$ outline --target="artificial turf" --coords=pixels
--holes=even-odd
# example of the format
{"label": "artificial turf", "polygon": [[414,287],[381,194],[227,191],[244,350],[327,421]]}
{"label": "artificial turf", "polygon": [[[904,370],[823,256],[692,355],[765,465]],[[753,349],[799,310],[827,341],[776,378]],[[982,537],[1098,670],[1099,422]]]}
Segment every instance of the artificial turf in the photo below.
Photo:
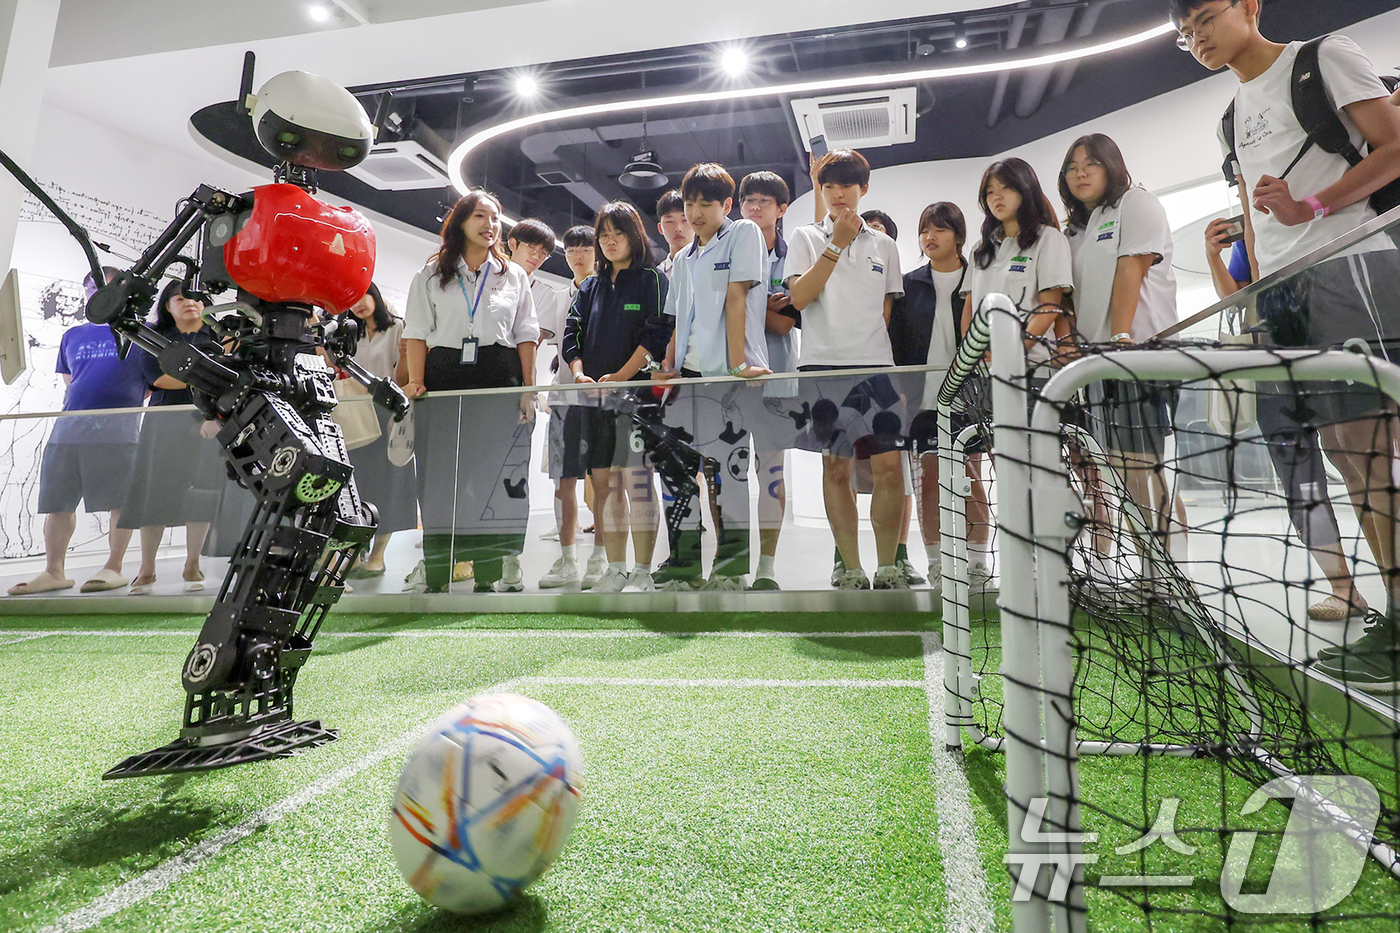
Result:
{"label": "artificial turf", "polygon": [[[0,931],[38,931],[344,768],[344,780],[93,927],[100,930],[378,931],[385,930],[635,931],[666,930],[939,931],[952,928],[940,845],[921,632],[937,631],[936,615],[688,614],[658,616],[497,615],[333,616],[297,687],[297,713],[342,730],[339,742],[289,758],[192,776],[102,782],[99,774],[123,756],[171,741],[183,706],[177,671],[201,621],[193,617],[8,617],[0,621]],[[467,696],[511,682],[559,712],[578,734],[586,762],[586,794],[577,827],[559,862],[515,906],[486,918],[462,919],[429,907],[402,882],[389,851],[385,820],[408,734]],[[1221,805],[1239,806],[1251,790],[1211,761],[1098,759],[1081,765],[1085,829],[1103,834],[1093,849],[1107,856],[1088,871],[1091,924],[1096,930],[1219,930],[1221,837],[1191,829],[1216,825]],[[982,863],[991,929],[1010,929],[1002,756],[972,748],[963,760],[979,850],[958,855]],[[1153,846],[1144,858],[1111,856],[1163,796],[1180,796],[1182,838],[1200,847],[1190,858]],[[1370,865],[1357,891],[1337,913],[1389,912],[1391,917],[1328,924],[1326,930],[1396,930],[1400,885]],[[1153,915],[1143,915],[1138,891],[1109,892],[1092,886],[1101,873],[1186,870],[1203,879],[1187,890],[1152,892]],[[689,685],[550,683],[551,678],[692,681]],[[849,686],[733,685],[740,680],[865,681]],[[106,632],[6,642],[26,631]],[[1282,826],[1287,811],[1270,803],[1260,827]],[[1295,929],[1296,918],[1267,918],[1263,929]],[[1269,860],[1256,857],[1254,880],[1267,878]]]}

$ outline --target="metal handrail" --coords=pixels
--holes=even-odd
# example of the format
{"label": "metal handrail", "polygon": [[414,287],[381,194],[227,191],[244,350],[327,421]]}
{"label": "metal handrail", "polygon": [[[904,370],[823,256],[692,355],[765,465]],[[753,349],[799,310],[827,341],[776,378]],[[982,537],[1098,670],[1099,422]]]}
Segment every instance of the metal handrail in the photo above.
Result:
{"label": "metal handrail", "polygon": [[1169,338],[1198,323],[1232,309],[1252,306],[1260,294],[1287,279],[1319,263],[1335,256],[1369,237],[1400,224],[1400,207],[1396,207],[1318,248],[1281,268],[1157,334],[1155,339]]}

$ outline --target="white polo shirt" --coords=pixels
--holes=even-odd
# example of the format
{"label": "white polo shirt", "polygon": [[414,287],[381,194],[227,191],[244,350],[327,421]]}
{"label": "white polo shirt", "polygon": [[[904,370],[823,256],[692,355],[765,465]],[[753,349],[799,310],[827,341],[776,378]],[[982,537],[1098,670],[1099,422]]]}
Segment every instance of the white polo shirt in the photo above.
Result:
{"label": "white polo shirt", "polygon": [[[439,286],[437,264],[432,260],[416,273],[411,283],[405,309],[404,338],[424,340],[429,348],[446,347],[460,350],[465,339],[475,337],[481,346],[499,345],[513,348],[522,343],[539,342],[540,330],[528,277],[522,268],[510,262],[502,263],[492,256],[474,274],[458,261],[459,274],[450,281],[445,289]],[[470,309],[479,291],[481,296],[473,319]]]}
{"label": "white polo shirt", "polygon": [[[966,285],[974,314],[988,295],[998,293],[1007,295],[1018,309],[1027,314],[1039,305],[1039,292],[1059,287],[1068,292],[1073,291],[1072,257],[1069,243],[1062,232],[1052,227],[1044,227],[1034,245],[1023,249],[1016,238],[1002,239],[987,269],[979,268],[975,260],[970,266]],[[1030,352],[1029,361],[1033,364],[1048,362],[1051,355],[1047,345],[1039,342]]]}
{"label": "white polo shirt", "polygon": [[1090,214],[1086,227],[1068,235],[1072,256],[1076,330],[1088,342],[1105,343],[1112,339],[1110,307],[1118,260],[1123,257],[1152,256],[1154,262],[1141,287],[1137,308],[1130,330],[1133,341],[1144,342],[1177,322],[1176,297],[1177,286],[1172,265],[1173,239],[1167,215],[1159,199],[1142,187],[1134,187],[1125,192],[1116,205],[1101,204]]}
{"label": "white polo shirt", "polygon": [[765,335],[768,260],[761,229],[750,220],[733,221],[726,218],[721,227],[703,248],[698,239],[675,256],[665,311],[676,319],[675,360],[678,367],[710,375],[722,375],[742,361],[729,361],[724,309],[729,284],[750,283],[745,306],[745,362],[767,369],[767,353]]}
{"label": "white polo shirt", "polygon": [[[861,230],[843,252],[822,291],[802,311],[802,332],[799,366],[821,365],[842,366],[870,366],[893,365],[893,354],[884,313],[886,295],[904,294],[897,247],[893,239],[862,222]],[[789,291],[794,278],[804,274],[814,266],[831,241],[833,222],[829,215],[820,223],[804,224],[792,232],[785,270]]]}

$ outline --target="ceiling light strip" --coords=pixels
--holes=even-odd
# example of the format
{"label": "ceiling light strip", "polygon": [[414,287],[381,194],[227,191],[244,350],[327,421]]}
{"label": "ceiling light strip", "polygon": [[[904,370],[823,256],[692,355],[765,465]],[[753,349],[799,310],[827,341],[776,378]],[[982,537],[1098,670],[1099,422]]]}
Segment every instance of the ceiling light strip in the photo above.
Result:
{"label": "ceiling light strip", "polygon": [[1063,51],[1014,60],[817,80],[782,85],[741,88],[602,103],[533,114],[490,127],[475,133],[456,147],[449,156],[449,174],[459,192],[465,194],[469,189],[462,170],[467,155],[485,143],[499,136],[546,122],[649,108],[752,98],[783,94],[799,94],[858,88],[895,82],[921,81],[1027,69],[1081,60],[1134,46],[1177,31],[1169,22],[1143,32],[1081,49]]}

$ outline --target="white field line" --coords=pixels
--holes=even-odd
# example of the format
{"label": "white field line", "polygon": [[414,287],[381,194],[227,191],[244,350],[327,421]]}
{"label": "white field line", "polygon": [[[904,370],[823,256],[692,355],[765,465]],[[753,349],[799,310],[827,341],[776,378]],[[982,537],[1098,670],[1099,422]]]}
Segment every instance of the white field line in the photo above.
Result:
{"label": "white field line", "polygon": [[555,677],[519,677],[513,683],[520,685],[650,687],[673,688],[859,688],[885,689],[906,688],[924,689],[924,682],[917,680],[883,679],[759,679],[747,678],[725,679],[707,678],[691,679],[580,677],[559,676]]}
{"label": "white field line", "polygon": [[[79,933],[124,910],[152,898],[242,839],[290,814],[371,767],[415,744],[431,725],[429,721],[257,813],[232,828],[198,844],[41,929],[38,933]],[[941,733],[934,725],[935,693],[931,690],[929,650],[931,636],[924,636],[926,678],[922,680],[831,679],[827,680],[779,679],[682,679],[550,677],[521,677],[494,686],[483,692],[503,692],[532,685],[583,686],[624,686],[678,688],[904,688],[925,689],[930,702],[930,733],[934,740],[934,775],[947,779],[949,770],[956,771],[963,791],[962,806],[967,808],[967,785],[955,761],[944,751],[940,761]],[[980,859],[974,837],[954,840],[955,846],[945,845],[945,832],[940,831],[939,840],[945,861],[945,878],[951,861],[976,861],[980,875]],[[967,906],[966,913],[982,925],[949,926],[953,930],[990,930],[990,913],[981,887],[965,892],[960,884],[956,892],[962,898],[977,898],[982,907]],[[941,825],[946,824],[940,790],[938,811]],[[949,903],[954,919],[962,913],[956,900]],[[939,669],[936,681],[941,690],[941,655],[935,659]],[[808,633],[763,633],[794,638]],[[970,811],[963,824],[970,834],[972,826]],[[956,844],[972,847],[956,852]],[[84,634],[70,631],[54,634]],[[950,897],[955,893],[949,882]],[[191,634],[183,631],[165,634]]]}
{"label": "white field line", "polygon": [[4,638],[8,633],[0,632],[0,646],[10,645],[43,638],[47,637],[54,633],[46,632],[31,632],[27,634],[16,637]]}
{"label": "white field line", "polygon": [[937,841],[940,849],[946,895],[947,929],[956,933],[990,933],[994,928],[992,909],[987,898],[987,880],[977,839],[969,785],[966,777],[962,753],[947,750],[942,712],[945,708],[944,651],[936,636],[925,633],[922,637],[925,674],[924,684],[929,708],[928,723],[932,749],[932,779],[935,791],[935,806],[938,820]]}
{"label": "white field line", "polygon": [[[385,632],[365,631],[347,632],[321,631],[316,638],[358,638],[371,639],[400,638],[417,639],[450,638],[454,639],[489,638],[519,639],[528,638],[595,639],[649,639],[732,638],[746,639],[791,638],[826,638],[831,639],[919,637],[924,633],[912,631],[822,632],[780,631],[756,631],[662,632],[638,630],[459,630],[444,629]],[[42,636],[125,637],[192,637],[198,634],[198,629],[135,629],[90,630],[76,629],[42,630],[8,630],[0,627],[0,638],[10,635]]]}

